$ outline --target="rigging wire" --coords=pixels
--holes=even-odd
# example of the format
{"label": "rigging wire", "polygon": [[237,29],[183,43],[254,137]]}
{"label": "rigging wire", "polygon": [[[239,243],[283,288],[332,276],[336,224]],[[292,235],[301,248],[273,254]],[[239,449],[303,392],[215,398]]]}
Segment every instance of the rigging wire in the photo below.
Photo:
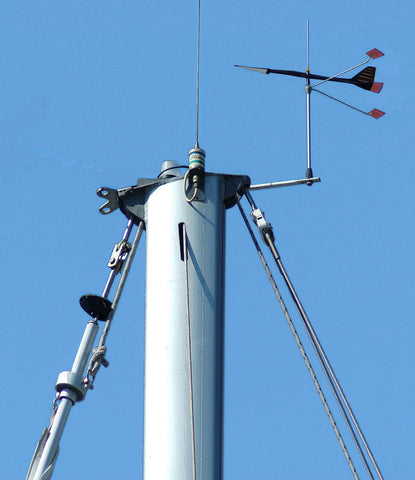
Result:
{"label": "rigging wire", "polygon": [[128,275],[140,241],[144,227],[144,222],[140,221],[129,253],[124,266],[118,286],[112,302],[111,311],[108,318],[106,322],[101,336],[99,342],[99,346],[104,345],[116,310]]}
{"label": "rigging wire", "polygon": [[238,199],[237,204],[243,219],[252,239],[275,294],[279,302],[290,329],[294,337],[301,354],[323,405],[347,462],[355,480],[359,480],[359,478],[350,455],[339,430],[319,382],[309,359],[306,353],[293,322],[290,316],[284,301],[279,290],[261,249],[251,227],[239,200]]}
{"label": "rigging wire", "polygon": [[[118,256],[119,265],[111,266],[111,271],[102,296],[97,298],[106,300],[116,275],[124,265],[124,270],[116,292],[114,301],[111,306],[111,310],[108,314],[104,332],[101,337],[100,345],[93,350],[86,374],[81,385],[78,380],[72,380],[73,377],[82,381],[82,375],[92,349],[98,329],[99,313],[87,307],[86,311],[95,318],[88,322],[70,372],[62,372],[58,379],[56,386],[57,393],[53,403],[49,427],[44,430],[36,448],[27,476],[27,480],[45,480],[51,478],[59,451],[59,443],[71,409],[76,402],[83,400],[88,389],[92,389],[95,376],[101,365],[108,366],[108,362],[104,356],[106,352],[105,339],[125,282],[135,252],[144,226],[144,222],[140,222],[134,241],[133,249],[124,251],[128,258],[125,264],[126,257],[122,255]],[[121,243],[127,242],[133,226],[134,221],[130,218]]]}
{"label": "rigging wire", "polygon": [[194,415],[194,406],[193,383],[192,360],[191,334],[190,315],[189,285],[188,272],[188,242],[186,229],[186,225],[183,223],[178,226],[181,230],[183,257],[185,268],[185,282],[186,304],[186,328],[188,348],[188,365],[189,385],[190,407],[191,436],[192,440],[191,444],[192,450],[192,468],[193,480],[196,480],[196,463],[195,440]]}
{"label": "rigging wire", "polygon": [[[121,295],[135,255],[144,229],[144,222],[140,221],[137,229],[135,235],[131,248],[125,261],[120,280],[112,302],[111,308],[98,343],[98,346],[94,348],[88,366],[84,381],[85,388],[93,388],[93,384],[101,364],[107,367],[109,364],[105,357],[107,349],[105,344]],[[131,218],[128,223],[127,230],[123,237],[123,240],[127,240],[133,225],[134,224]]]}
{"label": "rigging wire", "polygon": [[[350,422],[351,420],[373,466],[380,480],[383,480],[383,476],[360,427],[348,401],[321,344],[313,327],[302,305],[290,279],[286,271],[276,248],[273,238],[265,231],[264,240],[270,250],[287,286],[315,350],[344,417],[363,462],[371,479],[373,480],[373,476],[353,427]],[[257,207],[249,192],[246,190],[246,197],[253,210]]]}
{"label": "rigging wire", "polygon": [[[369,475],[372,480],[374,478],[360,444],[351,425],[350,420],[352,421],[370,459],[380,479],[383,480],[383,478],[356,418],[345,395],[330,363],[318,338],[302,306],[282,263],[274,244],[267,238],[270,249],[285,280],[302,319],[307,332],[309,335],[328,380],[353,438],[360,455],[364,463]],[[345,410],[347,410],[348,416]]]}
{"label": "rigging wire", "polygon": [[[107,298],[109,293],[111,289],[116,276],[118,272],[114,269],[112,269],[106,284],[103,292],[102,297]],[[122,238],[122,241],[127,241],[131,233],[134,223],[132,218],[130,218],[128,222],[127,226]]]}
{"label": "rigging wire", "polygon": [[[322,354],[316,343],[312,333],[310,331],[309,322],[303,324],[304,325],[314,347],[320,362],[322,366],[330,386],[351,434],[357,449],[368,473],[371,480],[374,480],[374,478],[360,444],[353,429],[348,416],[346,412],[345,407],[340,398],[338,390],[336,388],[329,370]],[[279,267],[280,258],[274,244],[269,237],[269,234],[265,234],[266,241]],[[284,278],[286,278],[287,272],[280,270]],[[303,319],[301,311],[299,316]]]}

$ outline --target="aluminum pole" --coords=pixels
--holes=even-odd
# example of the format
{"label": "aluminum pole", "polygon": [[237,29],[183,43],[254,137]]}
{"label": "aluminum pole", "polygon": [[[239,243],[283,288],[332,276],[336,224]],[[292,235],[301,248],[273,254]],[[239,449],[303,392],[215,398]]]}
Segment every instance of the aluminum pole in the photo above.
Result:
{"label": "aluminum pole", "polygon": [[[306,128],[307,134],[307,165],[305,178],[310,179],[314,176],[313,175],[311,164],[311,111],[310,100],[311,90],[309,77],[307,77],[305,90],[306,92],[306,98],[307,114],[306,112],[307,120],[307,124]],[[311,180],[309,180],[308,185],[312,184]]]}
{"label": "aluminum pole", "polygon": [[[59,444],[72,406],[78,401],[83,400],[86,392],[83,375],[89,357],[99,328],[98,319],[94,318],[88,322],[70,372],[62,372],[58,377],[56,388],[59,393],[59,402],[51,418],[49,428],[45,429],[38,444],[27,475],[26,480],[47,480],[51,479],[59,450]],[[112,306],[112,315],[121,294],[130,265],[143,229],[142,222],[137,231],[133,251],[128,257],[127,263],[116,292],[116,300]],[[106,300],[118,270],[112,269],[102,295]],[[127,240],[133,227],[133,220],[129,219],[127,227],[124,233],[123,240]],[[110,327],[107,321],[106,330]]]}
{"label": "aluminum pole", "polygon": [[[29,471],[27,480],[47,480],[51,478],[59,449],[59,443],[71,409],[78,399],[76,393],[70,389],[63,389],[60,393],[60,402],[52,419],[47,440],[35,471]],[[78,376],[80,380],[90,352],[98,330],[98,325],[96,321],[89,321],[87,325],[72,368],[71,375]]]}

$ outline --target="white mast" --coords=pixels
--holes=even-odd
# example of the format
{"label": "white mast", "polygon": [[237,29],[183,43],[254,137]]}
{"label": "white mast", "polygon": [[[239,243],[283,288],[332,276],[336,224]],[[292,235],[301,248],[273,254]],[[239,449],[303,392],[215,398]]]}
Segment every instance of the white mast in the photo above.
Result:
{"label": "white mast", "polygon": [[218,175],[210,175],[204,180],[203,201],[187,201],[184,194],[183,177],[159,187],[148,196],[145,207],[146,221],[146,291],[145,358],[144,446],[144,480],[161,479],[181,480],[222,478],[223,383],[224,260],[225,207],[223,203],[224,179]]}

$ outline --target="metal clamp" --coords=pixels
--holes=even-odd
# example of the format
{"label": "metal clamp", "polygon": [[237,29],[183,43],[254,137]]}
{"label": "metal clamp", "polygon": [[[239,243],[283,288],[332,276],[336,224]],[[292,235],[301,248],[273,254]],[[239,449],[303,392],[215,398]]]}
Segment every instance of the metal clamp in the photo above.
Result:
{"label": "metal clamp", "polygon": [[106,187],[102,187],[97,190],[98,196],[107,200],[104,204],[99,207],[99,212],[102,214],[108,214],[119,208],[118,197],[118,191],[114,189]]}
{"label": "metal clamp", "polygon": [[117,274],[121,269],[123,264],[127,256],[131,249],[131,244],[125,240],[123,240],[115,245],[111,255],[108,263],[108,267],[115,271]]}
{"label": "metal clamp", "polygon": [[76,394],[76,401],[82,401],[85,397],[85,389],[83,385],[83,378],[79,375],[75,373],[68,371],[64,371],[59,374],[55,388],[57,392],[61,392],[67,389]]}

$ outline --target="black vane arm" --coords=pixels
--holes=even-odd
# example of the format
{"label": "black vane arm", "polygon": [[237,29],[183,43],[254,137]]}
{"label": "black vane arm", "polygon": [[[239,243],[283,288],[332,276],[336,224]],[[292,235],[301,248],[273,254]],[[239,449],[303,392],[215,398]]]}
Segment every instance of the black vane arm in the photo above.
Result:
{"label": "black vane arm", "polygon": [[[379,93],[383,87],[383,83],[377,82],[374,81],[376,68],[371,66],[365,68],[357,74],[350,78],[339,77],[340,74],[331,77],[304,72],[291,70],[275,69],[264,67],[255,67],[239,65],[234,65],[235,67],[242,68],[260,73],[267,74],[271,73],[285,75],[323,81],[320,83],[327,81],[332,81],[342,83],[347,83],[352,84],[369,91]],[[367,53],[368,57],[366,61],[341,73],[345,73],[365,63],[371,59],[375,59],[383,55],[380,51],[374,49]]]}

